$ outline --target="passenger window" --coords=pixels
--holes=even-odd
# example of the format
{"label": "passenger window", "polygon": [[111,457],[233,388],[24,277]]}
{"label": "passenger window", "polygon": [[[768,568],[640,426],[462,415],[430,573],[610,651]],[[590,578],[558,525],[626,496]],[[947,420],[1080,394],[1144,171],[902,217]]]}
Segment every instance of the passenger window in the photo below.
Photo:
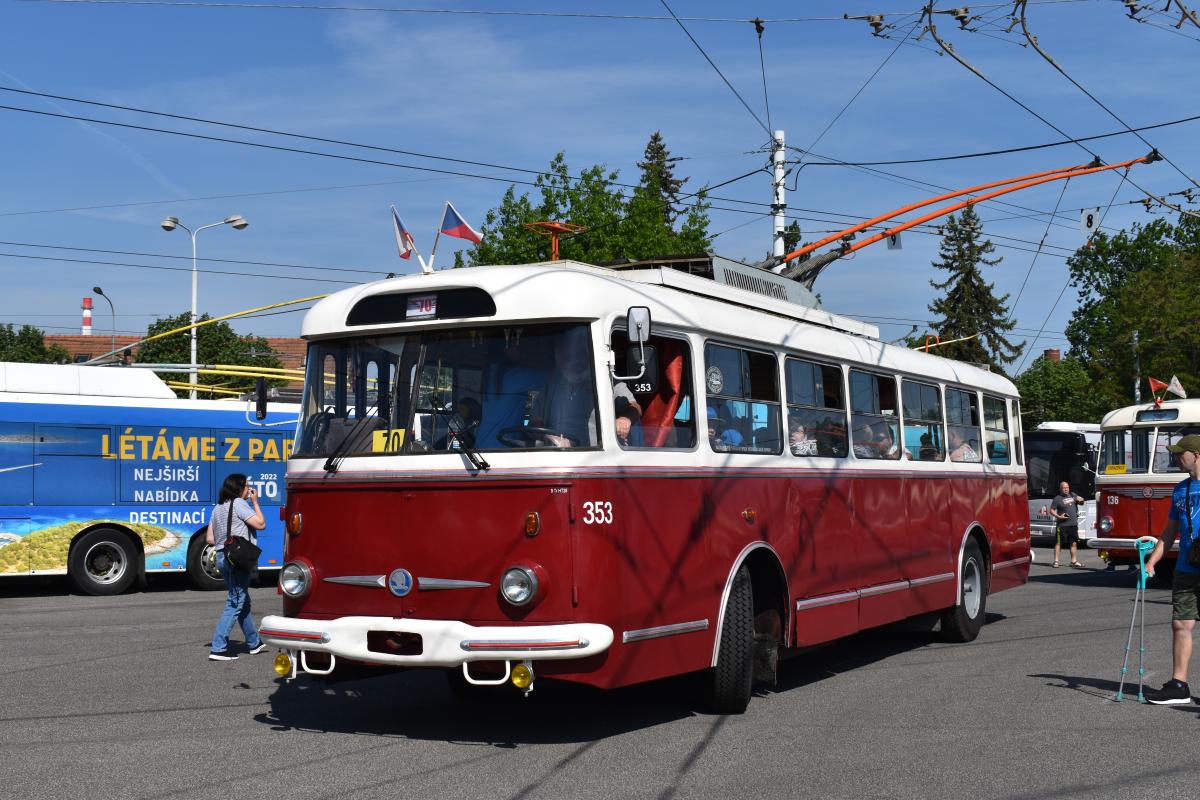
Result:
{"label": "passenger window", "polygon": [[705,351],[705,378],[707,409],[708,437],[712,449],[718,452],[777,453],[781,452],[779,387],[776,357],[772,354],[760,353],[722,345],[708,344]]}
{"label": "passenger window", "polygon": [[902,385],[904,420],[904,432],[903,443],[906,458],[925,461],[943,461],[945,453],[940,392],[937,386],[904,379]]}
{"label": "passenger window", "polygon": [[[622,448],[670,448],[689,449],[695,446],[696,437],[690,351],[686,341],[652,335],[646,344],[647,368],[653,372],[638,380],[618,381],[613,384],[614,407],[613,420],[618,442]],[[631,348],[636,352],[637,345],[630,345],[625,331],[614,331],[611,340],[618,374],[636,374],[636,370],[627,369],[628,353]]]}
{"label": "passenger window", "polygon": [[[1019,401],[1013,399],[1012,403],[1013,417],[1016,424],[1013,432],[1014,438],[1014,451],[1016,458],[1016,464],[1023,465],[1022,420]],[[1095,446],[1090,444],[1089,448],[1092,454],[1090,458],[1093,468],[1095,459]]]}
{"label": "passenger window", "polygon": [[1011,464],[1009,433],[1006,402],[1002,399],[985,396],[984,401],[985,446],[990,464]]}
{"label": "passenger window", "polygon": [[946,397],[950,461],[958,462],[972,462],[977,463],[982,461],[982,449],[980,445],[980,435],[977,394],[947,387]]}
{"label": "passenger window", "polygon": [[852,416],[851,433],[853,451],[858,458],[899,460],[902,449],[897,445],[898,433],[896,385],[893,378],[855,370],[850,370],[850,395]]}
{"label": "passenger window", "polygon": [[786,358],[785,368],[788,415],[788,446],[793,455],[804,456],[845,457],[848,452],[845,400],[841,369],[837,367],[819,364],[794,358]]}

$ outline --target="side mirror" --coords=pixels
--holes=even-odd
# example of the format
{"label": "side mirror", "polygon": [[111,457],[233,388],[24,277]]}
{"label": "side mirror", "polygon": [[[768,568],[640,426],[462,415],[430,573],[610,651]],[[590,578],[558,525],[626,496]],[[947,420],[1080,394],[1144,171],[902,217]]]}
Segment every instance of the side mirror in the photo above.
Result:
{"label": "side mirror", "polygon": [[651,315],[648,307],[630,307],[627,312],[628,337],[631,344],[643,344],[648,341],[651,335]]}
{"label": "side mirror", "polygon": [[256,407],[256,419],[260,421],[266,418],[268,413],[267,407],[268,401],[267,385],[265,378],[260,377],[256,379],[255,397]]}

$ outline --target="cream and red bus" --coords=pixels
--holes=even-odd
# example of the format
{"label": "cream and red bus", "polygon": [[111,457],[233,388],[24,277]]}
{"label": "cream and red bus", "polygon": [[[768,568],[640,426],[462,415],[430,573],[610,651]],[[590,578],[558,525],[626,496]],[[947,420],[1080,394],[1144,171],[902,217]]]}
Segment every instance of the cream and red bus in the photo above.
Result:
{"label": "cream and red bus", "polygon": [[[1165,526],[1174,487],[1187,476],[1180,468],[1177,460],[1166,448],[1185,435],[1200,433],[1200,399],[1184,399],[1129,406],[1109,412],[1101,421],[1102,437],[1097,479],[1098,501],[1097,538],[1090,541],[1089,546],[1104,551],[1111,564],[1134,564],[1138,562],[1134,541],[1141,536],[1158,537]],[[1174,567],[1174,558],[1160,562],[1158,574],[1162,580],[1170,577]]]}
{"label": "cream and red bus", "polygon": [[1007,379],[974,366],[883,343],[874,327],[826,312],[800,284],[736,262],[711,257],[608,268],[568,262],[458,269],[385,280],[331,295],[308,312],[301,331],[309,343],[303,416],[287,474],[286,561],[279,580],[284,614],[263,619],[263,639],[282,650],[275,667],[283,676],[356,674],[364,668],[443,668],[460,691],[491,683],[529,691],[536,676],[609,688],[702,671],[706,705],[728,713],[745,709],[755,681],[772,681],[779,656],[905,618],[937,613],[946,639],[969,642],[984,624],[987,595],[1027,581],[1030,549],[1017,391]]}

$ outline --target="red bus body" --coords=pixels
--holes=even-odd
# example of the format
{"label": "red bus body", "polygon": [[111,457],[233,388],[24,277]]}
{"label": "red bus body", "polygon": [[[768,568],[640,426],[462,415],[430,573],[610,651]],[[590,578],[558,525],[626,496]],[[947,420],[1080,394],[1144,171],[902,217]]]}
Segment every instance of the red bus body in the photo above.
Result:
{"label": "red bus body", "polygon": [[[954,386],[1003,415],[1013,434],[972,463],[917,458],[915,441],[904,458],[875,462],[854,456],[805,458],[763,445],[755,452],[715,453],[698,432],[688,448],[621,448],[601,414],[599,444],[587,450],[483,451],[488,468],[472,468],[461,453],[305,459],[303,446],[289,467],[286,560],[306,576],[299,596],[284,595],[284,615],[263,620],[263,637],[292,655],[292,676],[350,663],[461,668],[464,661],[525,663],[547,676],[610,688],[717,667],[734,578],[743,567],[752,578],[756,635],[774,636],[780,649],[810,646],[920,614],[952,611],[964,603],[963,554],[978,547],[984,562],[976,592],[989,593],[1025,584],[1031,557],[1016,396],[1008,381],[980,370],[835,329],[836,318],[662,268],[630,274],[562,262],[555,265],[477,268],[396,279],[333,296],[309,313],[305,337],[348,336],[346,311],[371,293],[409,293],[458,286],[479,287],[497,299],[494,317],[452,324],[494,326],[521,315],[500,302],[513,284],[556,298],[556,318],[584,320],[601,350],[631,304],[652,307],[655,331],[677,332],[697,362],[709,337],[769,350],[763,343],[799,334],[838,377],[866,362],[900,386],[919,379],[926,389]],[[517,564],[538,575],[536,601],[515,608],[498,589],[505,569]],[[717,384],[710,367],[684,382],[696,417]],[[598,373],[599,408],[612,407],[603,373]],[[806,354],[787,345],[774,354],[783,370],[785,355]]]}

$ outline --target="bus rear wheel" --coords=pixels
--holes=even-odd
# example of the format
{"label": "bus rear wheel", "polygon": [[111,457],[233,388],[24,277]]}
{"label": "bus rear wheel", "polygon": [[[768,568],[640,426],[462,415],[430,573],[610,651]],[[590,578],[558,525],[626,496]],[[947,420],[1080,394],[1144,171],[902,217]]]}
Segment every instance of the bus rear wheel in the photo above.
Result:
{"label": "bus rear wheel", "polygon": [[68,573],[72,581],[81,592],[97,596],[115,595],[126,591],[137,576],[137,554],[132,544],[126,536],[112,528],[101,528],[89,532],[76,542],[71,551],[68,566]]}
{"label": "bus rear wheel", "polygon": [[965,546],[959,571],[961,598],[956,605],[942,612],[941,621],[941,630],[944,638],[950,641],[962,643],[969,642],[976,638],[982,627],[985,617],[987,593],[987,579],[984,559],[977,543],[971,538]]}
{"label": "bus rear wheel", "polygon": [[193,537],[189,545],[187,560],[187,571],[191,582],[198,589],[208,591],[220,590],[225,588],[225,584],[216,564],[216,551],[214,547],[206,543],[202,534]]}
{"label": "bus rear wheel", "polygon": [[719,714],[739,714],[745,711],[749,703],[753,688],[755,647],[753,593],[752,581],[748,568],[743,564],[737,571],[727,600],[718,648],[716,665],[706,674],[705,703],[709,710]]}

